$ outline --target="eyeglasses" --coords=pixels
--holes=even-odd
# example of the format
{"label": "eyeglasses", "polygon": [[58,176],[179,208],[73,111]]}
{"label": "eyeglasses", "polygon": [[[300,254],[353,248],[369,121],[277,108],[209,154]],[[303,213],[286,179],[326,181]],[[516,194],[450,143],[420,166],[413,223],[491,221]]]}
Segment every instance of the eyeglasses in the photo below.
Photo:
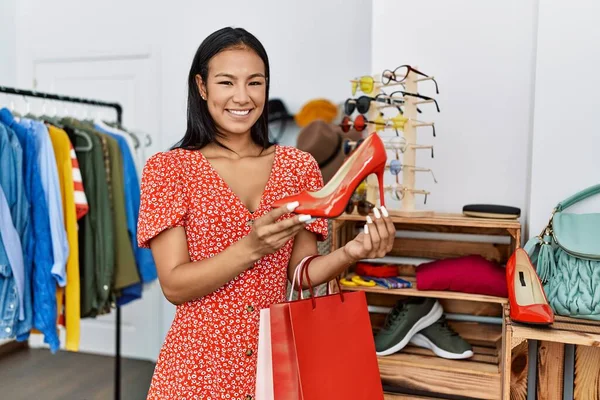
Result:
{"label": "eyeglasses", "polygon": [[383,85],[389,85],[390,81],[394,81],[398,83],[401,83],[405,81],[411,71],[426,78],[417,79],[416,81],[431,80],[435,83],[436,93],[439,94],[438,85],[435,79],[415,69],[408,65],[401,65],[393,71],[389,70],[384,70],[381,76],[381,81]]}
{"label": "eyeglasses", "polygon": [[431,149],[431,158],[434,158],[434,150],[432,145],[421,145],[412,143],[408,143],[404,137],[400,136],[397,136],[390,139],[384,143],[386,149],[395,150],[400,150],[403,154],[408,148],[419,149]]}
{"label": "eyeglasses", "polygon": [[[415,189],[410,188],[398,183],[392,183],[394,184],[384,186],[384,192],[391,192],[392,196],[395,200],[402,200],[407,192],[424,195],[424,204],[426,204],[427,198],[430,192],[425,190]],[[377,184],[372,186],[377,187]],[[370,187],[373,185],[367,185]]]}
{"label": "eyeglasses", "polygon": [[414,171],[421,172],[430,172],[435,183],[438,183],[432,170],[428,168],[417,167],[412,165],[403,164],[397,159],[392,159],[389,166],[386,166],[386,169],[389,169],[392,175],[399,175],[403,169],[410,169]]}
{"label": "eyeglasses", "polygon": [[392,195],[396,200],[402,200],[405,196],[406,192],[410,192],[412,193],[424,195],[424,204],[426,204],[427,196],[431,193],[425,190],[412,189],[399,184],[392,184],[390,187]]}
{"label": "eyeglasses", "polygon": [[[397,97],[393,99],[388,95],[384,93],[380,93],[375,97],[375,101],[383,103],[376,108],[381,109],[392,107],[396,108],[402,114],[404,113],[401,107],[405,106],[405,99]],[[417,112],[422,113],[421,109],[417,107]]]}
{"label": "eyeglasses", "polygon": [[[399,100],[400,100],[397,95],[395,99],[394,94],[401,93],[402,97],[407,96],[415,97],[423,99],[425,101],[415,103],[415,104],[419,104],[431,102],[434,102],[436,106],[437,111],[440,112],[440,109],[438,104],[436,100],[428,96],[422,95],[418,93],[412,93],[399,90],[394,92],[390,94],[391,101],[393,102]],[[404,99],[401,100],[404,102]]]}

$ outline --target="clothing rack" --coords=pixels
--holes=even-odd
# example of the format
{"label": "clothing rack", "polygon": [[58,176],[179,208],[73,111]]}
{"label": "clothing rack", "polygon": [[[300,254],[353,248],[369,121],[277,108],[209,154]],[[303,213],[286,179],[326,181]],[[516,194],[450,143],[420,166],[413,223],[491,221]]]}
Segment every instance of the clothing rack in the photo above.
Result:
{"label": "clothing rack", "polygon": [[[5,93],[27,97],[40,98],[65,102],[93,105],[94,106],[114,108],[117,114],[117,124],[122,125],[122,106],[118,103],[105,102],[89,99],[66,96],[42,92],[18,89],[9,87],[0,86],[0,93]],[[114,396],[115,400],[120,400],[121,366],[121,318],[120,307],[116,304],[116,312],[115,331],[116,329],[115,360],[114,391]]]}

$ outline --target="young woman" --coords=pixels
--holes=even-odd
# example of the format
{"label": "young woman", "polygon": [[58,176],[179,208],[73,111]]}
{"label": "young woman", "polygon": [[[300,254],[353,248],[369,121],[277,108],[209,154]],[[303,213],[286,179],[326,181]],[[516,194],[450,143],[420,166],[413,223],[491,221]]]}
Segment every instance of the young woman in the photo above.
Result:
{"label": "young woman", "polygon": [[[224,28],[206,38],[197,51],[189,73],[187,132],[175,149],[154,155],[145,166],[142,182],[142,195],[138,229],[139,246],[151,248],[157,266],[159,279],[165,297],[177,307],[176,314],[160,354],[147,399],[253,399],[255,391],[256,358],[260,309],[285,300],[287,284],[297,264],[305,257],[317,253],[317,242],[327,236],[327,221],[291,213],[298,204],[290,204],[274,209],[270,206],[277,200],[305,190],[316,191],[323,185],[317,162],[308,154],[292,147],[272,145],[268,141],[267,110],[270,72],[267,54],[262,45],[253,35],[242,29]],[[368,233],[362,233],[342,248],[314,260],[308,268],[313,285],[327,282],[358,259],[380,257],[391,251],[395,229],[383,208],[373,210],[375,218],[367,217]]]}

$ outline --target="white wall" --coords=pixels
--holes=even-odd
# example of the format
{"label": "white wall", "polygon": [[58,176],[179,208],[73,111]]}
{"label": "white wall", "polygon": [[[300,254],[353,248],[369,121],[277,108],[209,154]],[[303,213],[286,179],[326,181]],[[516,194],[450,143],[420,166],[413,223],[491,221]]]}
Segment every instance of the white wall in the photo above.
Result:
{"label": "white wall", "polygon": [[[600,141],[598,115],[600,104],[597,91],[600,86],[600,54],[598,47],[600,40],[600,3],[594,0],[578,0],[567,3],[558,1],[541,1],[539,16],[533,146],[531,172],[530,235],[537,235],[547,223],[551,211],[558,202],[587,187],[600,183]],[[568,210],[578,212],[598,212],[600,208],[600,195]]]}
{"label": "white wall", "polygon": [[416,186],[432,192],[425,207],[417,195],[416,207],[448,212],[461,212],[463,205],[470,203],[491,203],[517,206],[526,211],[527,172],[533,88],[536,6],[536,0],[457,0],[449,2],[444,0],[374,0],[373,21],[372,72],[377,73],[404,64],[416,66],[425,73],[436,76],[441,94],[435,96],[435,88],[431,82],[423,82],[419,87],[419,92],[437,97],[442,113],[437,114],[432,104],[423,105],[419,119],[435,121],[438,137],[434,139],[427,128],[419,128],[418,143],[435,144],[435,156],[433,160],[424,152],[417,153],[417,166],[432,167],[439,182],[435,185],[427,174],[417,174]]}
{"label": "white wall", "polygon": [[16,25],[15,21],[16,11],[16,0],[2,0],[0,3],[0,85],[5,86],[14,86],[16,82]]}
{"label": "white wall", "polygon": [[161,54],[161,75],[157,77],[156,84],[162,87],[162,124],[160,141],[164,148],[170,146],[182,136],[185,130],[186,80],[193,56],[202,40],[213,31],[224,26],[244,27],[259,38],[269,54],[272,74],[271,97],[281,97],[293,114],[307,101],[317,97],[324,97],[336,102],[345,99],[349,91],[348,79],[369,69],[371,36],[370,22],[371,8],[369,0],[311,0],[288,2],[273,0],[205,2],[176,0],[169,2],[126,1],[108,0],[100,2],[82,2],[74,0],[19,0],[18,5],[18,57],[19,85],[31,88],[34,73],[33,61],[40,58],[67,57],[143,52],[150,51]]}

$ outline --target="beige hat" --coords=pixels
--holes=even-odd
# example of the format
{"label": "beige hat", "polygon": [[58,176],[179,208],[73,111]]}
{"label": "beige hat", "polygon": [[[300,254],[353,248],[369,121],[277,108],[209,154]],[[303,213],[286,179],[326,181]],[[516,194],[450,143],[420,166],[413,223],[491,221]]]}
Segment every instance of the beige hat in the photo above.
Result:
{"label": "beige hat", "polygon": [[311,154],[318,163],[325,183],[329,181],[340,167],[344,161],[345,157],[343,150],[343,143],[346,138],[355,141],[362,138],[362,134],[353,129],[346,133],[342,131],[341,127],[321,120],[315,120],[302,129],[299,134],[297,140],[297,148]]}

